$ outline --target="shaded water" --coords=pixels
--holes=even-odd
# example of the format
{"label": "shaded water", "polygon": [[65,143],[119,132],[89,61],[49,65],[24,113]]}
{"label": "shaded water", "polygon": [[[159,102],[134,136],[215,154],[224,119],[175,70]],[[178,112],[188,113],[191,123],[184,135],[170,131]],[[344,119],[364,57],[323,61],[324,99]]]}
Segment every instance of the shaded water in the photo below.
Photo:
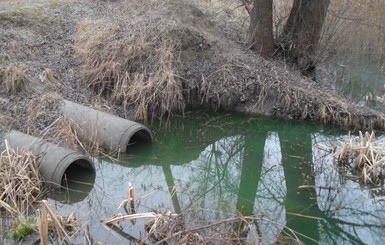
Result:
{"label": "shaded water", "polygon": [[143,226],[147,219],[139,219],[134,222],[126,221],[117,234],[101,224],[101,221],[111,219],[115,213],[125,214],[125,210],[117,207],[126,198],[129,181],[135,188],[135,213],[152,212],[163,213],[168,211],[189,213],[184,218],[185,223],[204,225],[217,220],[233,217],[237,214],[254,216],[261,218],[250,227],[249,239],[253,240],[258,236],[261,244],[274,244],[279,235],[285,232],[285,226],[298,232],[299,238],[307,244],[363,244],[380,244],[385,238],[385,197],[381,189],[377,189],[362,185],[351,177],[349,172],[344,172],[336,167],[331,155],[316,148],[315,143],[333,145],[336,140],[344,137],[344,132],[322,126],[234,114],[189,112],[185,118],[174,118],[171,126],[167,131],[156,125],[149,126],[155,133],[156,143],[150,147],[132,147],[127,155],[118,163],[103,159],[95,159],[97,171],[93,188],[85,192],[82,198],[77,191],[74,203],[70,203],[72,195],[57,195],[49,200],[51,207],[58,213],[66,216],[74,211],[83,226],[88,225],[93,239],[110,244],[127,244],[130,239],[144,237]]}

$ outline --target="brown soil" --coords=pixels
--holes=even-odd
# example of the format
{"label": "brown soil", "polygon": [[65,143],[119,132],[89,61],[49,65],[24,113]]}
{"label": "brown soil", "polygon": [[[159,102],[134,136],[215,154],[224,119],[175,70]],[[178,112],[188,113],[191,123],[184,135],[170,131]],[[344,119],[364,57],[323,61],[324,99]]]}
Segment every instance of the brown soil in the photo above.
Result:
{"label": "brown soil", "polygon": [[[0,123],[4,126],[39,136],[58,118],[57,101],[63,98],[131,119],[143,118],[181,113],[187,106],[199,106],[295,119],[317,121],[357,129],[384,129],[385,115],[367,108],[354,106],[320,83],[308,79],[277,61],[263,59],[246,48],[240,22],[232,24],[222,19],[218,21],[218,15],[210,14],[203,2],[196,0],[195,5],[173,1],[136,1],[120,0],[112,1],[90,0],[79,1],[67,0],[2,0],[0,4],[0,80],[2,84],[0,92]],[[227,12],[223,15],[231,19],[235,13]],[[18,72],[10,74],[9,70]]]}

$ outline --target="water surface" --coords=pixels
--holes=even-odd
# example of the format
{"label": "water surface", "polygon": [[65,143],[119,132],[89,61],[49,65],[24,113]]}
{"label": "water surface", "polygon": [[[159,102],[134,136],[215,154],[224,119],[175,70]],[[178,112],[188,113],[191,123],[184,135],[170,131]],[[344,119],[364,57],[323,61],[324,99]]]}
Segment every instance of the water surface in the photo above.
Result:
{"label": "water surface", "polygon": [[100,223],[118,213],[127,214],[123,208],[118,208],[127,195],[128,182],[135,188],[135,213],[142,213],[152,211],[159,213],[173,212],[177,213],[186,212],[184,220],[187,224],[202,225],[215,221],[241,215],[253,215],[259,218],[249,229],[248,240],[258,239],[262,244],[274,244],[278,236],[288,231],[285,227],[294,230],[299,238],[307,244],[380,244],[385,238],[385,199],[381,189],[365,186],[351,176],[350,171],[343,171],[337,167],[331,155],[315,147],[316,142],[332,146],[337,139],[344,139],[346,132],[313,124],[278,120],[234,114],[195,111],[188,113],[185,118],[172,118],[171,128],[165,129],[155,124],[149,126],[154,131],[156,142],[150,147],[132,147],[127,155],[123,156],[119,163],[105,159],[95,159],[97,171],[94,185],[91,191],[86,193],[82,201],[77,195],[76,203],[66,204],[70,199],[66,196],[49,200],[57,212],[63,215],[75,212],[80,219],[82,225],[88,225],[94,240],[118,244],[127,244],[127,239],[135,240],[144,236],[143,225],[149,219],[139,219],[134,222],[127,221],[121,225],[123,233],[113,232]]}

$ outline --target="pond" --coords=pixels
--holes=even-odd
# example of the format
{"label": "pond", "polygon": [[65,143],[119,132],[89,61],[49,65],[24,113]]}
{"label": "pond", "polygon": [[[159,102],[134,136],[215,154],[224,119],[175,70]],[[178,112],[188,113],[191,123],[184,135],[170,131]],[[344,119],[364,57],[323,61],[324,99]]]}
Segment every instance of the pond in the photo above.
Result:
{"label": "pond", "polygon": [[[79,176],[81,182],[89,182],[94,184],[84,186],[83,192],[57,193],[49,198],[49,204],[56,213],[67,216],[74,211],[82,226],[88,226],[93,239],[108,244],[127,244],[145,236],[143,228],[148,219],[140,219],[123,222],[120,228],[114,231],[101,223],[119,213],[126,214],[126,210],[118,207],[126,197],[129,183],[135,188],[135,201],[134,208],[128,212],[141,213],[153,212],[158,213],[184,213],[183,222],[192,225],[206,225],[238,215],[253,215],[258,218],[247,227],[247,238],[252,242],[258,241],[262,244],[273,244],[284,234],[292,234],[290,230],[296,231],[295,235],[306,244],[380,244],[385,238],[385,193],[380,189],[360,184],[350,173],[337,167],[330,153],[318,149],[315,144],[333,145],[336,140],[344,138],[346,133],[326,126],[243,115],[200,111],[191,111],[183,118],[173,118],[171,126],[167,129],[155,123],[148,126],[154,131],[156,142],[151,146],[132,146],[128,154],[121,156],[119,163],[106,159],[95,159],[96,175],[87,180],[83,176]],[[77,243],[82,243],[84,237],[79,237]]]}

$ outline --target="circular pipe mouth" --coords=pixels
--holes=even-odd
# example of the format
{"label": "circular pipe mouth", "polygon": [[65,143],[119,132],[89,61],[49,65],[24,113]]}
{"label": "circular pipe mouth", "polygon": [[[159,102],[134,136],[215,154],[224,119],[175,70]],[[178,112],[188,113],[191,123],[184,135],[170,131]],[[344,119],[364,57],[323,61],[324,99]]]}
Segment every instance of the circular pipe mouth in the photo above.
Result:
{"label": "circular pipe mouth", "polygon": [[96,174],[95,169],[93,164],[89,161],[85,159],[78,159],[71,163],[65,170],[61,179],[61,184],[62,188],[60,190],[56,190],[52,197],[56,200],[63,203],[74,203],[82,201],[86,198],[93,188],[95,182]]}
{"label": "circular pipe mouth", "polygon": [[150,144],[153,143],[153,138],[151,133],[148,129],[144,128],[141,129],[137,130],[136,132],[129,137],[128,142],[126,146],[126,151],[124,152],[131,152],[132,150],[137,151],[134,149],[140,148],[147,149]]}
{"label": "circular pipe mouth", "polygon": [[129,140],[128,145],[139,143],[145,143],[147,144],[152,143],[153,139],[152,140],[152,135],[147,131],[149,130],[142,129],[140,130],[139,130],[132,135]]}
{"label": "circular pipe mouth", "polygon": [[[61,178],[61,184],[64,188],[67,185],[63,185],[63,182],[68,184],[70,182],[80,182],[80,179],[83,179],[84,176],[86,180],[88,180],[87,176],[95,176],[95,169],[93,164],[89,161],[85,159],[77,159],[68,165],[68,166],[65,170],[62,177]],[[86,184],[93,185],[93,181],[92,183],[88,183],[83,181],[85,185]]]}

